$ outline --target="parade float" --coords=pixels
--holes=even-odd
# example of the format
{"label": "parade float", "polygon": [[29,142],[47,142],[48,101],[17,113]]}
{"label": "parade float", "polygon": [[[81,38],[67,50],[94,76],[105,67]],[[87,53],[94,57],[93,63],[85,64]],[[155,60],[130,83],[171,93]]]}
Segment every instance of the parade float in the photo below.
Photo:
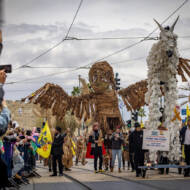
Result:
{"label": "parade float", "polygon": [[111,66],[105,61],[93,64],[89,72],[89,81],[91,86],[91,90],[76,97],[70,96],[65,92],[63,88],[57,85],[48,83],[41,88],[24,99],[23,99],[38,105],[41,110],[42,114],[44,110],[51,116],[61,121],[64,120],[65,113],[66,114],[68,110],[80,120],[83,119],[85,121],[91,118],[94,121],[98,121],[104,134],[109,129],[114,129],[118,125],[123,125],[122,119],[120,113],[118,106],[118,101],[117,94],[115,88],[115,82],[113,70]]}

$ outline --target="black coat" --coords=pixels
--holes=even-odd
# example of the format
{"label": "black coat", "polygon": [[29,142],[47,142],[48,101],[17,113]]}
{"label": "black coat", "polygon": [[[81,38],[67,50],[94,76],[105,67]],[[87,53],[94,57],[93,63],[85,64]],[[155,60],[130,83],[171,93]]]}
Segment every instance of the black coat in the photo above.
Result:
{"label": "black coat", "polygon": [[131,132],[129,135],[129,153],[134,153],[134,147],[133,140],[133,136],[134,132]]}
{"label": "black coat", "polygon": [[2,160],[1,155],[0,153],[0,189],[7,186],[8,182],[8,181],[7,166],[6,165],[4,161]]}
{"label": "black coat", "polygon": [[144,151],[142,150],[143,140],[143,131],[136,131],[136,129],[133,133],[132,138],[133,147],[134,153],[138,153]]}
{"label": "black coat", "polygon": [[53,155],[62,155],[63,154],[63,150],[64,136],[60,134],[59,135],[54,137],[54,140],[52,144],[51,153]]}
{"label": "black coat", "polygon": [[187,128],[187,126],[184,126],[180,131],[180,141],[182,145],[184,144],[185,140],[185,136]]}

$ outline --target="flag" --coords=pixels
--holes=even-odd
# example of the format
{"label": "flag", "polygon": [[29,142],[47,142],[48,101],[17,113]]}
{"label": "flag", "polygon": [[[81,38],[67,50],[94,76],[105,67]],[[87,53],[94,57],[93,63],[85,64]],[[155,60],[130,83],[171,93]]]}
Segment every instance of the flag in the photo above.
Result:
{"label": "flag", "polygon": [[186,113],[187,119],[190,115],[190,112],[188,104],[187,105],[186,109]]}
{"label": "flag", "polygon": [[4,148],[2,140],[0,140],[0,153],[4,154],[5,151]]}
{"label": "flag", "polygon": [[190,112],[188,104],[187,103],[186,112],[186,126],[187,124],[188,117],[190,117]]}
{"label": "flag", "polygon": [[144,125],[142,121],[140,124],[141,128],[144,128]]}
{"label": "flag", "polygon": [[72,147],[71,148],[73,156],[74,156],[76,155],[75,148],[76,150],[76,146],[73,140],[71,138]]}
{"label": "flag", "polygon": [[182,158],[186,159],[185,158],[185,149],[183,144],[182,146]]}
{"label": "flag", "polygon": [[33,150],[32,149],[33,155],[36,155],[36,152],[38,148],[35,142],[31,141],[31,145]]}
{"label": "flag", "polygon": [[48,158],[50,154],[51,150],[51,144],[47,144],[50,142],[50,143],[52,142],[52,138],[48,123],[47,120],[45,124],[42,128],[42,130],[38,140],[38,142],[41,146],[41,147],[37,149],[37,153],[44,158]]}

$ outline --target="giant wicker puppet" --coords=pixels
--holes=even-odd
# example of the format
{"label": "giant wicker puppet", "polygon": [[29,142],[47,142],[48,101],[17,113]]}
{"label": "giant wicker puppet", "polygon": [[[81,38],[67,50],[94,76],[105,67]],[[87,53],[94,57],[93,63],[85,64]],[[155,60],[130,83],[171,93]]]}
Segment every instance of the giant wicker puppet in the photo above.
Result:
{"label": "giant wicker puppet", "polygon": [[53,84],[48,83],[44,86],[32,94],[25,98],[34,103],[40,105],[41,108],[47,110],[51,110],[52,114],[59,120],[63,120],[64,116],[69,109],[77,118],[86,120],[92,117],[94,121],[98,121],[104,134],[108,129],[114,129],[118,125],[123,125],[122,120],[118,106],[118,100],[117,95],[115,89],[115,83],[113,70],[111,66],[105,61],[102,62],[98,62],[93,64],[89,72],[89,81],[91,85],[92,90],[81,95],[77,97],[69,96],[60,86]]}

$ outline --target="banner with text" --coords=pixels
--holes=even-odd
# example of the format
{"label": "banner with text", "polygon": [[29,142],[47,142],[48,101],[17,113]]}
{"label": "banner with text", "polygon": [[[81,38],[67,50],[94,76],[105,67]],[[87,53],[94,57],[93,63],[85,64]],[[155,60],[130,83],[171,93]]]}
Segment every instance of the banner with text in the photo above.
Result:
{"label": "banner with text", "polygon": [[143,148],[144,150],[148,150],[165,151],[169,151],[169,131],[157,130],[143,130],[144,134],[143,132]]}

